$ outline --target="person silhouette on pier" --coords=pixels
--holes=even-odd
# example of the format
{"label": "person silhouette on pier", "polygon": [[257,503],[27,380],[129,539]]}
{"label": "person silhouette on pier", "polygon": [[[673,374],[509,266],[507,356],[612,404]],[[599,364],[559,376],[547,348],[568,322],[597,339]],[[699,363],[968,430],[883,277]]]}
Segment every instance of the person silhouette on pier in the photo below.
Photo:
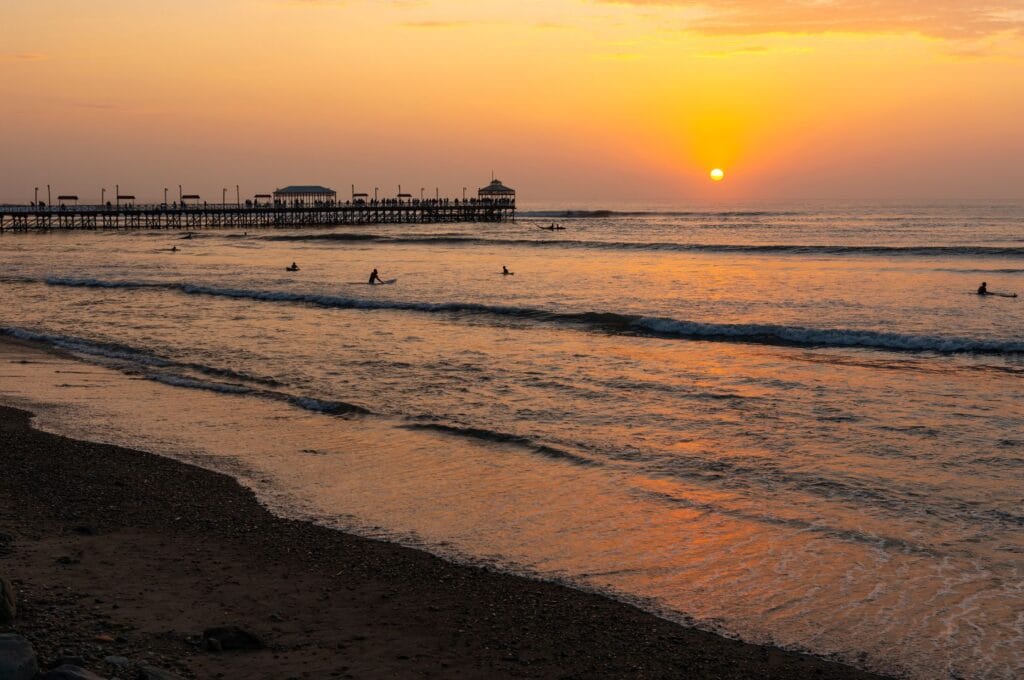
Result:
{"label": "person silhouette on pier", "polygon": [[373,285],[376,283],[383,283],[378,274],[378,269],[374,268],[370,276],[368,281],[369,285]]}

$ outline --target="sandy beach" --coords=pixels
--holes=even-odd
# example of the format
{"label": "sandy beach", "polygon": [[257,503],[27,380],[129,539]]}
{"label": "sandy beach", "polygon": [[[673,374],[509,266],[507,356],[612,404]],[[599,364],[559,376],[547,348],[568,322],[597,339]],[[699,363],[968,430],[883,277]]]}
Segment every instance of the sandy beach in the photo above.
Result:
{"label": "sandy beach", "polygon": [[[149,663],[189,678],[450,677],[635,678],[866,678],[875,676],[804,655],[733,641],[665,621],[627,605],[557,585],[449,563],[429,554],[304,523],[276,518],[256,502],[253,494],[228,477],[146,453],[67,439],[32,430],[28,412],[0,408],[0,574],[14,583],[18,598],[18,617],[0,631],[20,633],[32,642],[44,670],[60,656],[79,656],[88,668],[103,676],[134,677],[135,667]],[[260,638],[263,650],[212,651],[201,636],[206,628],[234,624]],[[119,670],[105,659],[123,656],[131,665]]]}

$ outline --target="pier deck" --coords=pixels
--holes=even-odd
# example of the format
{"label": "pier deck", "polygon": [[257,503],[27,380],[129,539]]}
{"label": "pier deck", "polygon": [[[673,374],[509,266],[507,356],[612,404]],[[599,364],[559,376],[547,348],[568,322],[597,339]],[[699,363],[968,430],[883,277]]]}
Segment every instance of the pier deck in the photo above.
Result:
{"label": "pier deck", "polygon": [[288,228],[397,223],[495,222],[512,220],[515,216],[515,200],[436,200],[335,202],[313,205],[257,205],[253,206],[230,204],[202,205],[160,204],[153,205],[13,206],[0,206],[0,233],[57,230],[133,229]]}

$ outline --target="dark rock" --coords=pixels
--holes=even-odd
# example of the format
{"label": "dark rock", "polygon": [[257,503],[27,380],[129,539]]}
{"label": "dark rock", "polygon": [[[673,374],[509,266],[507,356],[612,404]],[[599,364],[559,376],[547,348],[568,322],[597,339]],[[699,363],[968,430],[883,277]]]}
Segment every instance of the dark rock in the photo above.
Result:
{"label": "dark rock", "polygon": [[105,679],[77,665],[69,664],[64,664],[43,674],[38,676],[38,680],[103,680]]}
{"label": "dark rock", "polygon": [[121,669],[129,667],[132,664],[128,658],[121,656],[111,656],[104,657],[104,661],[114,667]]}
{"label": "dark rock", "polygon": [[0,634],[0,680],[28,680],[34,677],[38,671],[36,655],[30,643],[23,637],[13,634]]}
{"label": "dark rock", "polygon": [[223,626],[206,629],[203,633],[203,638],[206,645],[211,651],[228,650],[251,650],[264,648],[262,641],[253,634],[235,626]]}
{"label": "dark rock", "polygon": [[72,664],[64,664],[48,671],[42,675],[38,676],[38,680],[105,680],[104,678],[78,665]]}
{"label": "dark rock", "polygon": [[0,576],[0,624],[12,622],[16,615],[16,595],[12,582]]}
{"label": "dark rock", "polygon": [[81,656],[63,655],[54,660],[51,664],[51,668],[56,668],[65,665],[84,667],[86,662]]}
{"label": "dark rock", "polygon": [[137,680],[183,680],[182,677],[164,669],[158,667],[147,665],[143,665],[139,669]]}

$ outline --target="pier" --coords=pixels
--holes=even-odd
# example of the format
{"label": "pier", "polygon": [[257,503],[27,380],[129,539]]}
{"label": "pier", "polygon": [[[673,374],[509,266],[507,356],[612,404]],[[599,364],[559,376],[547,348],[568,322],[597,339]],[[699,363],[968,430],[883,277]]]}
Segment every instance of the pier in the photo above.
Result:
{"label": "pier", "polygon": [[63,230],[167,229],[171,230],[289,228],[398,223],[495,222],[515,220],[515,192],[495,180],[479,191],[476,198],[449,199],[441,198],[416,199],[400,192],[396,198],[379,199],[353,192],[351,200],[338,201],[334,191],[323,187],[288,187],[241,202],[209,204],[200,202],[197,195],[184,195],[178,202],[136,205],[133,196],[118,195],[116,204],[84,205],[49,205],[38,203],[27,205],[0,205],[0,233]]}

